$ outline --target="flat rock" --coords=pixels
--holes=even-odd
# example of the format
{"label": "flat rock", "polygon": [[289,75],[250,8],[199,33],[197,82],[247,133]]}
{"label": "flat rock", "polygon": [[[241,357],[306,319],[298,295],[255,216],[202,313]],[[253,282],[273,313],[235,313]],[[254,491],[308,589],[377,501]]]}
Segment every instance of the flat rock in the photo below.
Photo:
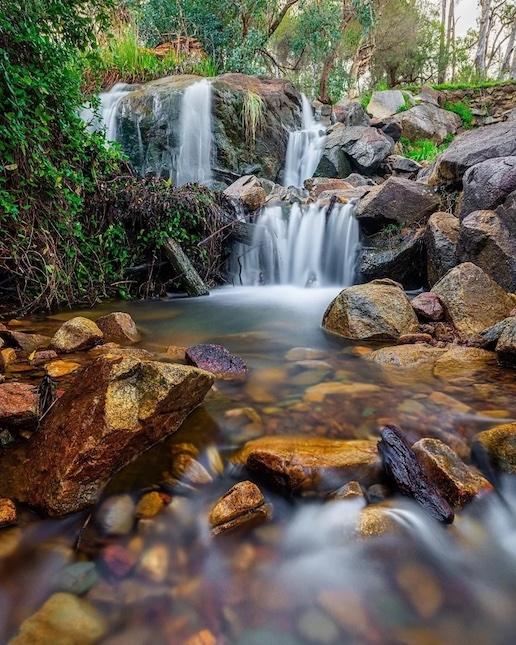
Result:
{"label": "flat rock", "polygon": [[516,423],[510,423],[497,426],[479,433],[476,436],[472,448],[473,453],[476,447],[482,448],[488,455],[493,465],[499,470],[512,474],[516,474]]}
{"label": "flat rock", "polygon": [[400,335],[417,331],[418,327],[417,318],[403,289],[399,284],[391,280],[385,279],[346,288],[334,299],[325,312],[322,323],[324,328],[346,338],[358,340],[382,340],[397,339]]}
{"label": "flat rock", "polygon": [[102,490],[112,475],[142,452],[176,430],[191,411],[200,404],[213,383],[212,375],[192,367],[126,358],[99,358],[77,374],[67,390],[57,401],[42,423],[38,433],[18,449],[9,451],[0,461],[3,475],[0,485],[0,494],[28,504],[53,517],[80,510],[96,502]]}
{"label": "flat rock", "polygon": [[442,303],[438,295],[432,292],[424,292],[412,299],[411,304],[419,319],[426,321],[440,321],[444,319],[445,313]]}
{"label": "flat rock", "polygon": [[0,427],[5,428],[25,428],[30,429],[36,426],[38,419],[38,396],[35,387],[29,384],[13,382],[8,382],[0,384]]}
{"label": "flat rock", "polygon": [[188,363],[213,374],[217,378],[225,380],[242,380],[246,378],[247,374],[247,367],[244,361],[236,355],[230,353],[224,346],[216,344],[200,344],[194,346],[188,347],[185,353],[185,357]]}
{"label": "flat rock", "polygon": [[477,470],[466,465],[460,458],[454,450],[438,439],[430,438],[423,438],[414,444],[412,448],[416,455],[420,465],[427,476],[439,489],[450,505],[456,509],[461,508],[480,493],[490,491],[492,486]]}
{"label": "flat rock", "polygon": [[232,532],[238,529],[249,528],[253,527],[267,519],[271,513],[270,507],[265,504],[265,499],[259,488],[253,483],[249,481],[243,481],[235,485],[218,500],[210,512],[209,519],[214,535]]}
{"label": "flat rock", "polygon": [[114,312],[99,318],[95,321],[102,333],[106,342],[125,343],[131,343],[136,342],[141,339],[135,323],[130,315],[124,312]]}
{"label": "flat rock", "polygon": [[51,338],[45,335],[9,330],[0,331],[0,337],[9,344],[26,352],[30,353],[39,349],[46,348],[50,344]]}
{"label": "flat rock", "polygon": [[459,237],[459,222],[458,218],[451,214],[446,212],[437,212],[432,214],[428,221],[426,237],[428,283],[431,287],[437,282],[450,270],[457,264],[457,245]]}
{"label": "flat rock", "polygon": [[450,346],[443,354],[438,357],[434,367],[434,375],[439,378],[446,379],[451,379],[484,370],[490,366],[494,366],[495,361],[495,357],[494,353],[476,347],[458,346]]}
{"label": "flat rock", "polygon": [[306,389],[303,399],[307,402],[322,402],[329,396],[341,396],[352,397],[367,396],[381,391],[380,386],[370,383],[363,383],[357,382],[345,383],[334,381],[329,381],[316,384]]}
{"label": "flat rock", "polygon": [[271,481],[275,485],[294,493],[313,491],[330,491],[350,480],[367,481],[375,477],[378,471],[378,457],[375,440],[334,440],[326,438],[293,436],[266,436],[246,443],[243,448],[234,455],[232,462],[246,465],[248,469]]}
{"label": "flat rock", "polygon": [[103,333],[94,321],[84,317],[75,317],[65,322],[56,333],[51,340],[51,347],[58,352],[69,353],[88,349],[103,340]]}
{"label": "flat rock", "polygon": [[513,306],[513,302],[506,292],[480,268],[470,262],[466,262],[459,265],[447,273],[432,289],[440,298],[445,307],[447,315],[456,328],[461,332],[470,335],[475,335],[488,328],[508,316]]}

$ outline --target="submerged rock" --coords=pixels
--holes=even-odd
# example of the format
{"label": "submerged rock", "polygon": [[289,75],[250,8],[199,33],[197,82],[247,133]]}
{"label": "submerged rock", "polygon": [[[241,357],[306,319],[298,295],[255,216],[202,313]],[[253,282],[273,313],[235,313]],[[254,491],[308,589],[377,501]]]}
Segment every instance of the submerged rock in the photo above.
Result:
{"label": "submerged rock", "polygon": [[398,525],[390,511],[390,507],[381,503],[375,503],[367,506],[362,510],[358,521],[357,532],[360,536],[365,538],[378,537],[386,534],[395,533],[398,529]]}
{"label": "submerged rock", "polygon": [[457,245],[459,237],[459,222],[458,218],[451,214],[446,212],[435,212],[428,221],[426,238],[427,260],[427,272],[429,285],[432,286],[437,282],[450,270],[457,264]]}
{"label": "submerged rock", "polygon": [[249,529],[261,523],[270,517],[271,509],[269,505],[265,504],[265,500],[259,488],[253,483],[249,481],[244,481],[235,485],[220,498],[213,507],[210,513],[209,518],[213,534],[218,535],[244,529]]}
{"label": "submerged rock", "polygon": [[136,506],[131,496],[127,494],[110,496],[104,500],[94,515],[94,520],[103,535],[114,536],[128,535],[132,530],[134,525]]}
{"label": "submerged rock", "polygon": [[420,343],[381,348],[371,353],[368,357],[368,359],[386,367],[392,367],[402,369],[432,372],[436,362],[439,357],[446,353],[446,349],[435,347]]}
{"label": "submerged rock", "polygon": [[30,353],[40,349],[46,348],[50,344],[51,338],[45,335],[22,332],[10,330],[5,328],[0,331],[0,338],[9,344],[24,351],[25,352]]}
{"label": "submerged rock", "polygon": [[471,263],[467,262],[459,265],[447,273],[432,289],[440,298],[445,307],[447,315],[456,328],[461,332],[471,335],[477,334],[498,322],[508,315],[513,306],[513,301],[504,290],[485,273],[482,269]]}
{"label": "submerged rock", "polygon": [[415,332],[418,328],[417,318],[407,297],[401,285],[391,280],[385,279],[346,288],[334,299],[325,312],[322,323],[324,328],[346,338],[360,340],[383,340],[397,339],[400,335]]}
{"label": "submerged rock", "polygon": [[38,433],[14,454],[6,454],[1,463],[3,477],[0,483],[0,493],[31,505],[50,515],[61,515],[79,510],[93,504],[112,475],[144,450],[176,430],[190,411],[200,404],[213,382],[211,375],[191,367],[127,358],[99,358],[78,374],[69,388],[59,399],[44,420]]}
{"label": "submerged rock", "polygon": [[379,464],[375,440],[334,440],[325,438],[275,435],[262,437],[246,443],[243,448],[234,455],[233,462],[246,465],[248,469],[270,481],[275,485],[294,493],[330,491],[348,481],[355,480],[368,482],[376,476]]}
{"label": "submerged rock", "polygon": [[95,322],[102,332],[106,342],[123,343],[130,343],[137,342],[140,338],[135,322],[129,314],[122,312],[115,312],[98,318]]}
{"label": "submerged rock", "polygon": [[36,426],[38,419],[38,395],[35,387],[25,383],[10,382],[0,384],[0,428],[17,428],[32,429]]}
{"label": "submerged rock", "polygon": [[486,492],[492,489],[492,485],[476,470],[466,465],[454,451],[439,439],[431,438],[424,438],[415,443],[412,447],[423,470],[429,479],[436,485],[453,508],[461,508],[481,492]]}
{"label": "submerged rock", "polygon": [[91,348],[103,339],[103,333],[94,321],[84,317],[75,317],[65,322],[52,338],[51,343],[52,348],[58,352],[69,353],[83,350]]}
{"label": "submerged rock", "polygon": [[516,474],[516,423],[509,423],[500,425],[479,433],[475,437],[472,448],[473,455],[480,448],[486,452],[493,466],[501,471],[512,474]]}
{"label": "submerged rock", "polygon": [[210,373],[214,374],[216,378],[227,380],[242,380],[246,378],[247,374],[247,367],[244,361],[236,355],[230,353],[224,346],[216,344],[201,344],[188,347],[185,353],[186,360],[191,364]]}

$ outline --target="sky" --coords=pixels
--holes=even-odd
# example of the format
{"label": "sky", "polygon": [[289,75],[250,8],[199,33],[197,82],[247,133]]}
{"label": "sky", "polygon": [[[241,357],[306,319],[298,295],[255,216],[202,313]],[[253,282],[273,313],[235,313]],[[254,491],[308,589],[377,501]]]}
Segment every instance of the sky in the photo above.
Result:
{"label": "sky", "polygon": [[457,21],[457,36],[464,36],[470,28],[475,27],[477,18],[479,13],[479,4],[478,0],[458,0],[455,10]]}

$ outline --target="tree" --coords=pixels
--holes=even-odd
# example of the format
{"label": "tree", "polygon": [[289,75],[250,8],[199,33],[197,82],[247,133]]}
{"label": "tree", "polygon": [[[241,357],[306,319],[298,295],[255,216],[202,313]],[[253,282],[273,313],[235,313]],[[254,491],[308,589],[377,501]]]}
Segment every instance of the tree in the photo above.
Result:
{"label": "tree", "polygon": [[477,47],[475,57],[475,66],[478,77],[485,77],[486,73],[486,53],[488,41],[490,25],[490,19],[491,0],[480,0],[480,4],[481,12],[479,24],[479,33]]}

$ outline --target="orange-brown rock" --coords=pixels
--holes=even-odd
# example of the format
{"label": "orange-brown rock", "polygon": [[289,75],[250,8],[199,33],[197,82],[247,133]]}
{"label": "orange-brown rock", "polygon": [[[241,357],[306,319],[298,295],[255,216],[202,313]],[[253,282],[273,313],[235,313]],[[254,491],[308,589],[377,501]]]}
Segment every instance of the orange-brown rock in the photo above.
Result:
{"label": "orange-brown rock", "polygon": [[214,535],[231,532],[240,529],[253,527],[262,522],[270,516],[271,511],[258,487],[250,481],[243,481],[235,485],[218,500],[210,512],[209,519]]}
{"label": "orange-brown rock", "polygon": [[103,339],[103,334],[99,327],[90,319],[83,317],[75,317],[65,322],[56,333],[51,340],[51,347],[58,352],[68,353],[88,349],[92,347]]}
{"label": "orange-brown rock", "polygon": [[140,338],[136,325],[132,318],[129,314],[122,312],[115,312],[98,318],[95,322],[102,332],[106,342],[127,343],[137,342]]}
{"label": "orange-brown rock", "polygon": [[200,404],[213,382],[212,376],[200,370],[190,367],[119,357],[113,359],[99,358],[77,374],[69,388],[58,400],[43,422],[37,435],[15,451],[8,452],[0,462],[1,471],[0,494],[26,503],[52,516],[74,512],[93,504],[112,475],[146,449],[177,429],[190,411]]}
{"label": "orange-brown rock", "polygon": [[516,474],[516,423],[509,423],[496,426],[492,428],[479,433],[475,438],[472,450],[478,450],[479,448],[486,452],[494,467],[504,472],[512,474]]}
{"label": "orange-brown rock", "polygon": [[15,504],[10,499],[4,498],[0,498],[0,528],[16,524],[17,520],[17,513]]}
{"label": "orange-brown rock", "polygon": [[4,428],[9,427],[15,427],[32,428],[37,424],[38,416],[38,397],[35,389],[31,384],[12,382],[0,384],[0,427]]}

